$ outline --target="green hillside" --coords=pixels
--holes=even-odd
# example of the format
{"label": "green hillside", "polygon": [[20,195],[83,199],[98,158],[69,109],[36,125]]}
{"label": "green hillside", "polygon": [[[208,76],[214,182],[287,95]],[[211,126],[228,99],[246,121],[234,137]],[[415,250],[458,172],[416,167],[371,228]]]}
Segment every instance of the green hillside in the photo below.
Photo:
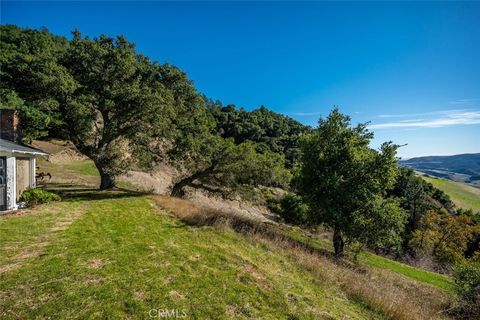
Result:
{"label": "green hillside", "polygon": [[[127,192],[100,192],[85,188],[63,189],[64,202],[40,206],[20,216],[5,216],[0,219],[0,288],[2,319],[50,317],[57,318],[146,318],[151,309],[176,309],[186,313],[191,318],[215,318],[222,319],[251,318],[276,319],[338,319],[342,318],[365,319],[425,317],[449,300],[447,292],[383,270],[357,273],[348,268],[337,266],[327,259],[310,255],[286,248],[280,244],[241,234],[222,228],[189,226],[159,209],[145,196]],[[414,295],[422,295],[424,303],[436,302],[425,307],[413,299]],[[390,299],[394,299],[401,305],[392,305]]]}
{"label": "green hillside", "polygon": [[339,288],[322,284],[299,267],[286,252],[270,250],[262,244],[227,231],[206,228],[198,229],[189,227],[170,217],[155,210],[147,198],[126,193],[92,193],[81,191],[68,201],[41,207],[24,216],[3,218],[0,222],[1,262],[2,279],[0,286],[2,318],[10,319],[42,317],[46,315],[56,318],[147,318],[149,310],[166,308],[182,310],[191,318],[249,318],[270,315],[266,318],[276,319],[300,316],[313,319],[322,314],[338,317],[345,315],[358,319],[373,319],[382,317],[354,299],[342,298],[342,292]]}
{"label": "green hillside", "polygon": [[[47,188],[62,194],[62,201],[27,210],[21,215],[0,216],[0,315],[1,319],[59,318],[82,319],[88,318],[133,319],[149,318],[149,312],[175,311],[189,319],[385,319],[407,319],[446,318],[440,312],[456,299],[451,293],[452,283],[448,277],[414,268],[370,253],[364,253],[358,265],[348,261],[337,263],[331,256],[330,244],[307,234],[297,228],[269,225],[266,230],[276,230],[284,235],[279,239],[261,233],[235,232],[229,224],[196,226],[184,218],[196,207],[192,202],[166,197],[155,197],[127,191],[97,191],[90,185],[80,184],[95,177],[81,165],[58,165],[40,161],[40,169],[49,168],[57,182],[47,184]],[[193,215],[193,220],[204,219]]]}
{"label": "green hillside", "polygon": [[449,180],[439,178],[435,178],[423,176],[424,179],[449,195],[454,203],[459,207],[465,209],[472,209],[475,211],[480,211],[480,189],[478,188],[472,187],[465,184],[456,182]]}

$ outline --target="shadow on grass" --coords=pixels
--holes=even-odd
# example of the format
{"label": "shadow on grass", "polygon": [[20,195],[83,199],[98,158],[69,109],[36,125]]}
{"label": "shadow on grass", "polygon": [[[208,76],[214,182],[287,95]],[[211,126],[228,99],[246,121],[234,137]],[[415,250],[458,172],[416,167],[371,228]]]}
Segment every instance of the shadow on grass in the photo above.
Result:
{"label": "shadow on grass", "polygon": [[56,184],[52,183],[47,186],[45,190],[58,194],[62,199],[62,201],[90,201],[112,199],[118,199],[132,197],[136,197],[148,194],[144,192],[134,191],[122,188],[118,188],[109,190],[100,190],[91,186],[87,186],[67,184]]}

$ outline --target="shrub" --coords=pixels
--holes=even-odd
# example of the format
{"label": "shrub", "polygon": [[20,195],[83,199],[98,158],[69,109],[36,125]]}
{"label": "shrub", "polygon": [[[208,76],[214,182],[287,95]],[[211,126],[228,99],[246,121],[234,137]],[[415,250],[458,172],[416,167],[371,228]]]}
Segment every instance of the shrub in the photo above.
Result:
{"label": "shrub", "polygon": [[309,212],[309,208],[307,204],[305,204],[300,196],[293,194],[289,194],[285,196],[280,200],[280,208],[281,206],[280,214],[288,224],[289,223],[302,225],[307,223],[308,214]]}
{"label": "shrub", "polygon": [[36,188],[31,188],[33,189],[28,189],[24,191],[20,199],[21,201],[25,201],[26,202],[28,207],[32,207],[37,205],[54,201],[58,201],[60,200],[60,196],[54,193],[53,193]]}
{"label": "shrub", "polygon": [[463,319],[480,319],[480,263],[469,263],[467,262],[456,267],[454,274],[454,278],[457,291],[461,300],[457,308],[455,308],[454,313]]}

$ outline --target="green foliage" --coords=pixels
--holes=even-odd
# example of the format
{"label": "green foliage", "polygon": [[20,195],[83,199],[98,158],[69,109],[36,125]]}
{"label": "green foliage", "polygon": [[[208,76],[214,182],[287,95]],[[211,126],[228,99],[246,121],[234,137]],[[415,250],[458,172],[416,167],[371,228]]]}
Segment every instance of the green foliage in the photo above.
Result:
{"label": "green foliage", "polygon": [[197,135],[213,131],[215,121],[206,109],[204,100],[196,91],[184,72],[168,64],[160,65],[137,53],[133,44],[121,36],[114,38],[103,36],[96,38],[83,38],[77,30],[72,40],[53,36],[46,30],[21,29],[15,26],[1,26],[1,76],[0,95],[2,107],[14,108],[20,111],[25,141],[47,136],[59,137],[71,140],[79,151],[92,159],[99,171],[102,180],[101,187],[112,187],[115,183],[114,178],[134,162],[137,166],[150,167],[155,161],[162,160],[172,141],[178,135]]}
{"label": "green foliage", "polygon": [[60,196],[54,193],[42,190],[43,189],[34,188],[30,188],[32,189],[28,189],[22,193],[20,200],[26,202],[28,207],[33,207],[39,204],[42,204],[60,200]]}
{"label": "green foliage", "polygon": [[478,319],[480,316],[480,263],[463,263],[456,267],[453,274],[456,288],[461,300],[454,313],[460,318],[465,319]]}
{"label": "green foliage", "polygon": [[237,144],[247,141],[251,141],[257,143],[257,150],[261,151],[267,149],[275,153],[282,153],[285,157],[287,166],[292,167],[295,161],[298,160],[300,151],[299,144],[299,137],[303,134],[310,131],[310,128],[303,125],[297,121],[285,116],[269,110],[263,106],[250,112],[243,109],[236,109],[234,105],[223,106],[220,102],[214,102],[207,99],[207,104],[216,122],[217,131],[225,138],[233,138]]}
{"label": "green foliage", "polygon": [[254,187],[262,186],[281,187],[287,187],[291,176],[290,172],[284,168],[284,156],[270,152],[262,153],[257,152],[253,143],[248,141],[238,145],[234,143],[232,139],[224,139],[218,136],[212,135],[201,139],[189,137],[187,143],[191,145],[189,153],[184,153],[181,159],[177,151],[173,160],[178,163],[176,165],[188,170],[185,176],[174,185],[172,195],[181,195],[186,186],[201,188],[225,194],[241,190],[241,187],[246,185]]}
{"label": "green foliage", "polygon": [[[82,37],[79,31],[74,31],[72,40],[53,36],[46,30],[39,31],[9,26],[2,26],[2,83],[0,94],[2,105],[20,110],[26,140],[52,135],[65,137],[72,141],[80,152],[92,159],[101,177],[101,189],[115,186],[115,177],[124,172],[132,165],[148,168],[160,161],[170,160],[186,172],[193,174],[197,181],[229,189],[238,189],[244,185],[286,186],[290,177],[284,167],[284,157],[273,152],[282,152],[296,141],[296,132],[304,127],[290,119],[262,108],[252,113],[242,113],[242,125],[235,126],[235,143],[217,136],[218,125],[215,116],[223,114],[206,109],[205,99],[197,92],[192,82],[183,71],[167,63],[160,65],[137,53],[134,45],[121,36],[113,38],[102,35],[97,38]],[[247,130],[239,129],[249,123],[253,126]],[[254,145],[249,140],[259,143]]]}
{"label": "green foliage", "polygon": [[462,298],[467,300],[474,301],[480,298],[480,264],[476,263],[464,263],[457,266],[454,271],[454,279],[457,286],[457,291]]}
{"label": "green foliage", "polygon": [[391,246],[395,246],[401,244],[404,227],[406,222],[407,212],[400,207],[398,198],[384,198],[377,196],[370,202],[370,206],[360,211],[355,212],[353,220],[355,224],[351,229],[354,230],[356,240],[370,248],[374,249],[381,248],[390,249]]}
{"label": "green foliage", "polygon": [[[360,124],[354,127],[350,127],[350,118],[334,109],[327,119],[320,119],[318,127],[313,134],[306,136],[302,144],[302,155],[300,167],[295,183],[300,193],[311,208],[310,222],[318,224],[323,223],[333,228],[335,250],[337,254],[343,254],[343,236],[349,241],[359,240],[368,243],[379,242],[383,243],[397,240],[397,235],[403,231],[402,221],[406,218],[404,212],[398,208],[398,202],[383,200],[386,190],[393,187],[397,173],[396,156],[397,146],[390,143],[384,143],[378,152],[368,146],[374,134],[367,130],[365,124]],[[389,228],[382,231],[376,227],[374,221],[379,219],[383,222],[383,226]],[[387,237],[389,231],[395,236]],[[394,210],[394,215],[389,214],[389,210]]]}
{"label": "green foliage", "polygon": [[443,212],[437,212],[431,209],[421,220],[419,226],[413,233],[409,245],[413,249],[419,254],[433,256],[438,262],[447,267],[455,263],[464,261],[463,253],[466,251],[468,242],[473,239],[474,235],[480,231],[479,225],[475,224],[471,217],[464,215],[453,215]]}
{"label": "green foliage", "polygon": [[408,237],[418,225],[418,223],[426,211],[432,207],[428,201],[428,194],[426,190],[426,183],[421,178],[416,176],[414,170],[407,168],[400,168],[394,187],[389,193],[389,195],[400,198],[401,206],[408,211],[408,223],[406,227],[406,237]]}
{"label": "green foliage", "polygon": [[284,222],[300,225],[304,225],[308,223],[309,208],[307,204],[303,202],[302,198],[300,196],[293,194],[288,194],[281,198],[280,203],[280,209],[279,213],[281,217],[286,221]]}
{"label": "green foliage", "polygon": [[[0,84],[0,93],[2,105],[6,104],[11,108],[19,109],[22,119],[21,126],[24,137],[27,142],[37,138],[43,137],[52,132],[57,136],[62,136],[61,124],[62,120],[58,112],[62,100],[66,99],[75,89],[77,85],[67,69],[62,65],[61,61],[68,46],[68,42],[65,38],[53,36],[46,30],[21,29],[11,25],[2,25],[0,29],[2,35],[0,43],[0,76],[2,80]],[[17,101],[13,102],[12,97]]]}
{"label": "green foliage", "polygon": [[65,65],[79,86],[72,96],[63,107],[62,114],[67,125],[69,138],[81,152],[91,158],[99,170],[102,181],[101,188],[113,186],[115,176],[123,172],[130,163],[128,156],[147,149],[129,147],[132,144],[147,145],[151,138],[165,135],[173,102],[172,94],[168,92],[159,80],[159,66],[151,62],[147,58],[136,53],[134,45],[121,36],[114,38],[103,36],[93,39],[83,38],[79,32],[75,32],[65,57]]}

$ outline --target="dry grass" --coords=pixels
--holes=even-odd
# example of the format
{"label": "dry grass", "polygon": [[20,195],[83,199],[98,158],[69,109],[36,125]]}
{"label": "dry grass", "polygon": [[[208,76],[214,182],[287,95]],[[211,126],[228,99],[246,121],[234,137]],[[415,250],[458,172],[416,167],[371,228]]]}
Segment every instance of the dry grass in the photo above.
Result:
{"label": "dry grass", "polygon": [[264,223],[238,215],[228,213],[198,205],[190,201],[163,196],[151,196],[156,204],[173,214],[189,225],[198,226],[211,226],[229,229],[252,236],[256,241],[261,242],[272,250],[282,249],[287,251],[297,263],[309,272],[313,274],[319,283],[327,283],[341,288],[350,297],[361,301],[377,311],[381,312],[390,319],[430,319],[447,318],[443,311],[447,309],[452,303],[453,297],[446,292],[431,285],[415,281],[387,270],[374,270],[362,268],[347,260],[333,259],[329,253],[312,247],[288,237],[278,225],[268,223]]}

